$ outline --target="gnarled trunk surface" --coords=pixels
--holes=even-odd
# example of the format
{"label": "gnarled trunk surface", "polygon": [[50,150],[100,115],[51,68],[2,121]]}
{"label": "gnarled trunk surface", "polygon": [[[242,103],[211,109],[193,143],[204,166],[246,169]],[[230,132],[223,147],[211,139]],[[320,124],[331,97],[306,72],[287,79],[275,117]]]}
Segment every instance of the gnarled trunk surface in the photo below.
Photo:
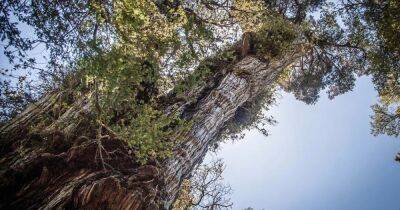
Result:
{"label": "gnarled trunk surface", "polygon": [[176,197],[182,180],[189,175],[195,166],[201,162],[207,151],[209,145],[222,131],[225,123],[234,116],[237,109],[247,101],[252,100],[265,88],[270,87],[275,81],[281,70],[296,61],[298,54],[292,53],[283,59],[266,62],[254,56],[247,56],[231,65],[220,69],[221,76],[212,89],[205,91],[197,101],[187,104],[180,103],[183,116],[188,116],[194,122],[191,130],[181,136],[185,140],[174,149],[173,155],[162,163],[152,162],[143,166],[138,165],[126,143],[111,134],[93,139],[89,137],[94,134],[90,132],[99,126],[87,120],[93,113],[90,103],[90,93],[72,102],[70,107],[51,119],[51,123],[46,124],[40,132],[31,128],[48,115],[57,103],[57,99],[64,96],[62,92],[54,92],[47,95],[1,129],[1,168],[0,177],[1,209],[169,209]]}

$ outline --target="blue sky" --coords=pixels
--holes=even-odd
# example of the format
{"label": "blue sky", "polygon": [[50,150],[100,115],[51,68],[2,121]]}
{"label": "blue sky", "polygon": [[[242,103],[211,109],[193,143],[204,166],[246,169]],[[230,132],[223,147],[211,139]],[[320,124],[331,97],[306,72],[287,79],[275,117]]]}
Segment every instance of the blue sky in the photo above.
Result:
{"label": "blue sky", "polygon": [[394,161],[394,156],[400,149],[400,140],[385,136],[373,137],[370,133],[370,117],[372,113],[370,108],[376,101],[376,94],[369,78],[363,77],[358,80],[354,90],[338,97],[333,100],[329,100],[324,93],[316,105],[307,105],[295,99],[291,94],[283,93],[276,106],[268,113],[274,116],[278,124],[270,128],[271,136],[265,137],[254,130],[248,131],[246,137],[240,142],[224,144],[218,154],[209,156],[223,159],[226,164],[224,175],[225,181],[231,185],[234,191],[232,198],[234,209],[242,209],[250,206],[256,209],[287,210],[295,209],[300,210],[353,210],[357,209],[368,210],[400,210],[400,163]]}

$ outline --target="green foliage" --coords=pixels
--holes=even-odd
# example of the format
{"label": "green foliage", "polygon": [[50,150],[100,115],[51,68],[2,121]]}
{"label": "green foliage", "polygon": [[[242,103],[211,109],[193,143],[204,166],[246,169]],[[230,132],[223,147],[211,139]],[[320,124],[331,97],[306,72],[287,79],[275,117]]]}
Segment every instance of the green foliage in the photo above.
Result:
{"label": "green foliage", "polygon": [[199,91],[209,82],[216,79],[215,77],[221,73],[223,68],[227,68],[227,65],[231,65],[233,63],[237,60],[237,54],[232,46],[231,48],[223,50],[222,53],[218,51],[216,55],[212,57],[202,60],[198,66],[190,73],[186,73],[182,75],[183,79],[178,81],[175,85],[173,91],[178,97],[186,98],[191,95],[190,93]]}
{"label": "green foliage", "polygon": [[[137,101],[138,95],[143,88],[144,83],[153,84],[155,85],[159,77],[157,66],[151,59],[146,60],[140,59],[130,53],[128,53],[122,48],[113,48],[108,52],[102,53],[97,56],[84,59],[79,63],[79,67],[84,73],[84,83],[81,83],[82,86],[92,86],[97,85],[94,88],[101,97],[98,102],[104,110],[110,108],[119,109],[121,105],[131,104],[133,106],[141,101]],[[154,97],[150,94],[156,94],[148,92],[149,98]]]}
{"label": "green foliage", "polygon": [[27,84],[23,82],[24,81],[19,82],[17,86],[13,86],[10,81],[4,81],[0,80],[0,126],[5,123],[9,120],[14,117],[19,113],[22,112],[25,107],[29,104],[35,101],[36,97],[35,94],[32,94],[33,90],[29,83]]}
{"label": "green foliage", "polygon": [[366,11],[365,13],[366,19],[375,29],[377,36],[375,39],[374,51],[369,54],[369,58],[371,62],[371,66],[370,71],[373,76],[373,81],[379,94],[381,103],[373,106],[374,115],[371,122],[372,128],[372,132],[374,135],[385,134],[398,137],[400,130],[400,105],[399,107],[400,99],[400,28],[400,2],[392,0],[388,0],[378,4],[372,1],[366,3]]}
{"label": "green foliage", "polygon": [[80,66],[85,76],[85,82],[81,85],[89,87],[94,90],[93,96],[93,101],[97,106],[99,112],[97,116],[100,121],[106,123],[117,135],[117,137],[126,141],[133,151],[133,154],[139,163],[144,164],[149,160],[164,159],[170,156],[173,148],[179,140],[175,134],[184,130],[184,127],[190,124],[182,120],[177,116],[168,116],[156,109],[157,104],[153,102],[158,90],[154,89],[159,77],[157,64],[149,60],[140,59],[122,49],[114,48],[109,52],[100,54],[92,58],[82,59]]}
{"label": "green foliage", "polygon": [[400,135],[400,107],[394,108],[387,105],[381,105],[375,104],[377,105],[372,106],[374,113],[371,124],[372,126],[372,134],[376,135],[380,134],[384,134],[392,136],[397,137]]}
{"label": "green foliage", "polygon": [[[160,66],[163,58],[169,56],[178,61],[188,47],[193,46],[200,42],[209,41],[213,39],[212,33],[209,26],[196,19],[197,14],[185,9],[181,3],[176,4],[169,1],[160,3],[151,0],[123,1],[116,1],[112,0],[98,1],[77,0],[72,2],[54,1],[50,3],[43,1],[19,1],[7,0],[1,3],[0,20],[0,33],[4,54],[8,59],[9,65],[0,67],[0,75],[5,76],[1,81],[1,112],[5,120],[9,119],[22,109],[26,104],[35,100],[45,91],[43,87],[50,89],[60,86],[67,76],[72,74],[82,78],[74,78],[83,82],[96,80],[98,87],[102,92],[102,102],[107,101],[114,104],[104,104],[104,106],[111,106],[131,97],[139,91],[145,92],[147,87],[152,86],[155,90],[161,71]],[[39,64],[32,55],[38,55],[30,52],[38,50],[48,52]],[[44,80],[34,82],[41,85],[40,92],[29,85],[33,78],[39,78]],[[190,38],[183,39],[180,34],[183,28]],[[18,82],[14,79],[20,74],[22,70],[23,75]],[[32,77],[26,76],[30,73],[36,74]],[[109,100],[104,100],[107,95],[110,95]],[[185,63],[191,63],[192,57]],[[21,83],[20,87],[16,87],[16,83]],[[7,105],[12,103],[16,106]]]}
{"label": "green foliage", "polygon": [[393,52],[400,53],[400,38],[399,40],[400,32],[400,13],[399,15],[400,7],[400,2],[396,0],[388,0],[380,2],[380,4],[376,2],[372,1],[366,2],[366,10],[365,15],[368,22],[374,25],[379,36],[384,38],[380,40],[387,50]]}
{"label": "green foliage", "polygon": [[204,84],[206,80],[211,73],[212,71],[208,65],[204,64],[198,67],[193,73],[189,74],[185,79],[181,81],[175,86],[174,91],[178,94],[176,95],[181,95],[189,90],[197,88],[203,84]]}
{"label": "green foliage", "polygon": [[184,132],[184,127],[188,125],[188,123],[182,120],[177,116],[168,116],[148,105],[139,106],[138,114],[136,117],[129,119],[128,123],[113,126],[112,128],[118,135],[120,137],[127,141],[128,145],[133,148],[134,154],[137,159],[140,163],[145,164],[150,159],[163,159],[169,157],[172,153],[173,146],[180,141],[178,132]]}
{"label": "green foliage", "polygon": [[272,18],[262,26],[260,30],[256,34],[255,40],[254,41],[257,54],[262,55],[266,57],[276,57],[280,55],[284,52],[290,50],[296,37],[298,36],[298,32],[295,30],[295,26],[291,23],[279,17],[275,17],[277,18]]}

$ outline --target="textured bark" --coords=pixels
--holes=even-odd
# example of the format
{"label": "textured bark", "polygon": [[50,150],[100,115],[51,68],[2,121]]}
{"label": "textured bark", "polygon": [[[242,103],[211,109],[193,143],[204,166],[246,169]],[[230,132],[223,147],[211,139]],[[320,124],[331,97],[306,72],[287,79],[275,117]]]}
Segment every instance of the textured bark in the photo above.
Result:
{"label": "textured bark", "polygon": [[189,102],[178,102],[165,108],[179,107],[183,115],[194,121],[191,131],[181,137],[186,140],[176,148],[172,157],[160,163],[155,161],[143,166],[138,165],[127,144],[122,140],[116,138],[113,134],[97,136],[94,131],[99,125],[90,121],[93,109],[90,103],[90,93],[76,100],[66,109],[60,110],[51,122],[41,127],[40,132],[29,127],[35,125],[52,111],[63,93],[57,92],[50,93],[0,130],[2,144],[0,181],[1,209],[157,209],[169,209],[176,197],[182,181],[204,157],[210,144],[222,131],[225,123],[233,117],[237,109],[247,101],[252,100],[265,88],[271,87],[282,69],[291,64],[298,58],[298,53],[285,55],[285,58],[269,62],[250,55],[228,66],[222,67],[218,72],[219,76],[210,87],[205,87],[193,96],[196,100]]}
{"label": "textured bark", "polygon": [[251,100],[259,95],[260,91],[273,85],[277,77],[283,68],[294,62],[297,57],[293,54],[288,60],[272,62],[268,64],[255,57],[247,56],[235,65],[228,72],[217,87],[210,92],[207,96],[198,101],[195,113],[193,116],[195,123],[190,133],[186,136],[186,140],[176,152],[172,158],[168,160],[164,167],[166,178],[166,196],[164,201],[167,208],[176,198],[182,180],[190,173],[194,166],[201,162],[207,151],[210,142],[219,135],[223,128],[225,123],[233,117],[237,109],[247,101]]}

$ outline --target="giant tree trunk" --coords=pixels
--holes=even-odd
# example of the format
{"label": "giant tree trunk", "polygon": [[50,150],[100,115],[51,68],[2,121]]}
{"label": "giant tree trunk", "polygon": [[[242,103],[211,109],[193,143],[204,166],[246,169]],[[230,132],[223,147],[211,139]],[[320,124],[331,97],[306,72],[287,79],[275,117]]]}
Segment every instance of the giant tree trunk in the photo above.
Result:
{"label": "giant tree trunk", "polygon": [[[69,108],[61,108],[57,115],[52,114],[58,100],[68,94],[56,91],[47,95],[1,129],[1,168],[0,177],[1,209],[164,209],[169,209],[176,197],[182,180],[189,175],[195,166],[201,162],[207,151],[209,145],[222,131],[225,123],[235,115],[236,110],[246,102],[255,99],[263,89],[271,87],[282,69],[296,61],[300,53],[288,53],[285,57],[269,61],[261,60],[254,56],[247,56],[218,70],[218,79],[193,96],[196,100],[189,102],[179,102],[165,107],[180,107],[183,116],[194,121],[191,131],[180,136],[185,140],[175,148],[172,157],[162,162],[151,162],[143,167],[136,163],[135,159],[126,143],[112,134],[91,138],[100,125],[89,121],[92,112],[90,104],[90,93],[71,102]],[[52,116],[51,120],[39,130],[32,129],[48,115]]]}

